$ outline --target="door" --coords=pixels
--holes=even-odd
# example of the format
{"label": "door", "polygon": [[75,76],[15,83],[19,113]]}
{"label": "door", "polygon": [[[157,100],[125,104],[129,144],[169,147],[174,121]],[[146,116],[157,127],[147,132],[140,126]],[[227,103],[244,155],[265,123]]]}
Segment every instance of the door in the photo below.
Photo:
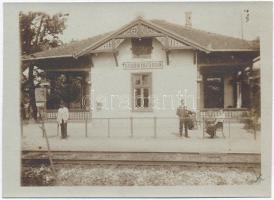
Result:
{"label": "door", "polygon": [[224,106],[224,83],[222,75],[212,76],[209,75],[205,77],[204,84],[204,107],[207,108],[223,108]]}

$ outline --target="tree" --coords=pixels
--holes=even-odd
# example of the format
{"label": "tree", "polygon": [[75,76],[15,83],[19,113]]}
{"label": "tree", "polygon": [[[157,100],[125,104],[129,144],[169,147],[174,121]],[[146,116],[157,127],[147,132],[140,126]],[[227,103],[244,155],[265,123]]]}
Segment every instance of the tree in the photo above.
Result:
{"label": "tree", "polygon": [[[68,14],[57,13],[52,16],[42,12],[30,12],[26,13],[20,12],[19,17],[21,49],[21,55],[27,55],[61,45],[62,43],[60,36],[66,28],[66,22]],[[35,85],[33,81],[34,77],[33,74],[34,64],[30,62],[29,66],[28,83],[26,84],[28,87],[28,93],[31,109],[32,107],[32,115],[35,120],[37,119],[37,110],[35,98]]]}
{"label": "tree", "polygon": [[76,100],[80,99],[81,97],[81,84],[83,80],[81,76],[78,76],[61,74],[61,75],[56,78],[56,80],[52,80],[51,83],[52,83],[51,92],[49,96],[48,102],[48,106],[55,108],[59,108],[58,107],[61,101],[64,101],[70,108],[70,104]]}
{"label": "tree", "polygon": [[65,23],[67,19],[68,14],[58,13],[52,16],[45,13],[39,12],[30,12],[26,14],[20,11],[19,18],[20,27],[21,47],[22,51],[21,54],[24,55],[33,53],[58,46],[62,44],[60,37],[61,33],[62,34],[66,27]]}

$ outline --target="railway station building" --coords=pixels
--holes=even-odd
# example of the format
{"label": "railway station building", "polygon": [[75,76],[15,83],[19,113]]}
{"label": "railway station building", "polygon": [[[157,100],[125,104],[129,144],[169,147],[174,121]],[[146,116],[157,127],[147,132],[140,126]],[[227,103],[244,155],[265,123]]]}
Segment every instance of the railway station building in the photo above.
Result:
{"label": "railway station building", "polygon": [[[239,113],[251,107],[251,92],[248,82],[244,77],[245,71],[252,67],[253,60],[260,55],[259,41],[249,41],[204,31],[193,28],[190,20],[180,25],[162,20],[149,20],[139,17],[129,23],[116,30],[80,41],[76,41],[62,46],[22,57],[22,62],[28,65],[33,65],[44,70],[52,88],[57,78],[61,76],[78,78],[81,83],[79,97],[68,106],[73,113],[73,110],[89,112],[95,118],[136,117],[174,117],[181,98],[189,108],[198,112],[204,112],[222,109],[228,112]],[[50,98],[51,94],[48,90],[48,97],[47,108],[48,112],[56,112],[58,102]]]}

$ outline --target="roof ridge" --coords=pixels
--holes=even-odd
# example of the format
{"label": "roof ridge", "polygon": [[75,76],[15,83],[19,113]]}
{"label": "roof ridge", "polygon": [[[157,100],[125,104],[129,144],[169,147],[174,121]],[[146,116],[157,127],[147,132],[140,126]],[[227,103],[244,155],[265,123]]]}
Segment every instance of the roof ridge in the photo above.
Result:
{"label": "roof ridge", "polygon": [[218,36],[225,37],[229,38],[234,39],[240,40],[245,42],[254,41],[252,40],[247,40],[236,37],[231,36],[218,33],[210,32],[211,31],[206,31],[201,29],[190,27],[172,22],[171,22],[164,20],[154,19],[149,20],[152,22],[156,22],[157,24],[157,21],[161,22],[175,26],[177,26],[181,28],[183,28],[187,30],[191,30],[198,31],[202,33],[205,33]]}
{"label": "roof ridge", "polygon": [[[216,33],[182,25],[164,20],[158,19],[150,19],[146,20],[142,19],[137,19],[145,22],[143,23],[149,25],[152,27],[157,28],[167,34],[169,33],[177,39],[181,39],[190,43],[196,47],[199,47],[204,50],[213,51],[253,51],[259,49],[259,44],[257,44],[256,40],[244,40],[239,38]],[[86,38],[74,41],[73,40],[68,43],[65,43],[59,46],[54,48],[48,49],[31,54],[22,56],[34,57],[38,57],[36,59],[63,56],[74,57],[79,55],[82,51],[95,45],[99,45],[114,34],[115,35],[117,31],[123,31],[137,21],[135,20],[125,25],[119,29],[114,30],[103,33]],[[28,60],[27,58],[24,60]]]}

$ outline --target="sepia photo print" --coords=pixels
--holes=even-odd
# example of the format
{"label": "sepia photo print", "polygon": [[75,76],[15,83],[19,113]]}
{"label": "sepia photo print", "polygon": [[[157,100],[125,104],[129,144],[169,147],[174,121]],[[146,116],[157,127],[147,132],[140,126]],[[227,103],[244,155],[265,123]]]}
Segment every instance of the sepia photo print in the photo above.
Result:
{"label": "sepia photo print", "polygon": [[[271,145],[264,145],[271,137],[270,123],[264,127],[266,120],[262,106],[268,106],[269,118],[271,114],[271,105],[264,103],[262,84],[270,84],[272,80],[263,79],[262,70],[269,70],[271,75],[272,65],[262,64],[272,59],[272,54],[262,50],[268,45],[261,30],[271,33],[272,27],[267,17],[272,15],[272,9],[263,9],[273,4],[264,2],[224,2],[130,3],[94,3],[56,3],[6,4],[6,11],[16,7],[14,17],[18,23],[11,26],[17,26],[18,50],[18,86],[19,94],[17,115],[21,117],[17,125],[20,130],[16,135],[19,139],[17,164],[20,171],[17,180],[23,189],[39,186],[44,189],[51,188],[62,189],[54,186],[85,186],[129,188],[122,196],[139,196],[129,191],[137,186],[157,188],[172,186],[180,189],[173,196],[264,196],[269,194],[268,175],[263,163],[272,161],[268,156]],[[48,196],[110,196],[104,193],[62,194],[49,192]],[[215,189],[196,191],[186,193],[180,192],[186,187],[210,187]],[[232,190],[226,190],[222,193],[218,188],[224,188],[232,186]],[[161,193],[153,193],[154,196],[168,196]],[[266,24],[270,25],[268,30],[264,29]],[[114,192],[114,196],[120,195]],[[256,188],[265,187],[261,190]]]}

